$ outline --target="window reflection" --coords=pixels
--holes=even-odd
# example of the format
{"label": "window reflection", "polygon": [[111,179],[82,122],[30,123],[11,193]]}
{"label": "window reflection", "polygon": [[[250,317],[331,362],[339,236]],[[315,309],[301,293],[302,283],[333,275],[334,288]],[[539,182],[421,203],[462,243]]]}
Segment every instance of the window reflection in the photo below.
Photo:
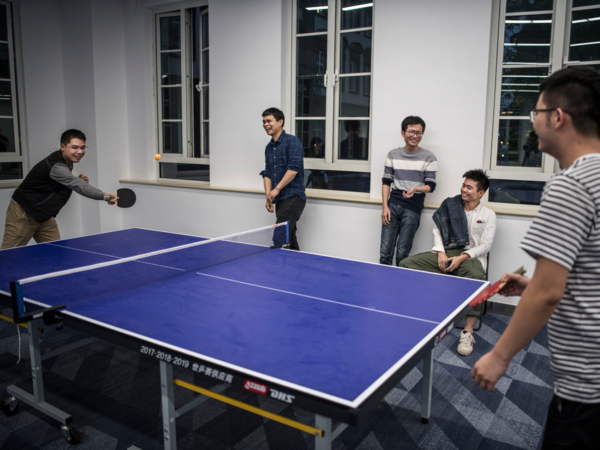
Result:
{"label": "window reflection", "polygon": [[507,16],[505,22],[504,51],[504,64],[517,63],[549,63],[552,25],[552,14],[543,14],[541,15]]}
{"label": "window reflection", "polygon": [[23,178],[22,167],[22,162],[9,162],[7,163],[0,163],[0,180],[6,180],[21,179]]}
{"label": "window reflection", "polygon": [[344,33],[341,44],[341,73],[362,73],[371,71],[371,51],[372,47],[371,30],[359,32]]}
{"label": "window reflection", "polygon": [[161,178],[174,179],[190,181],[210,181],[210,165],[191,164],[171,163],[160,163],[160,174]]}
{"label": "window reflection", "polygon": [[371,174],[366,172],[355,172],[328,170],[319,170],[305,169],[304,173],[305,185],[306,188],[341,191],[358,192],[368,193],[370,190]]}
{"label": "window reflection", "polygon": [[297,34],[303,33],[322,32],[327,31],[328,11],[328,0],[298,0],[297,5]]}
{"label": "window reflection", "polygon": [[338,159],[368,160],[368,152],[369,120],[342,120],[340,123],[340,141]]}
{"label": "window reflection", "polygon": [[507,180],[491,179],[489,199],[490,202],[515,204],[538,205],[540,204],[542,194],[545,183],[543,182],[512,180]]}
{"label": "window reflection", "polygon": [[569,61],[589,61],[600,60],[600,7],[598,8],[579,11],[573,11],[572,16],[571,30],[569,52]]}
{"label": "window reflection", "polygon": [[295,134],[300,140],[304,149],[305,158],[324,158],[325,152],[325,120],[297,120]]}
{"label": "window reflection", "polygon": [[538,138],[529,121],[521,120],[500,120],[499,125],[497,159],[497,165],[506,166],[542,167],[543,155],[539,150],[538,145]]}

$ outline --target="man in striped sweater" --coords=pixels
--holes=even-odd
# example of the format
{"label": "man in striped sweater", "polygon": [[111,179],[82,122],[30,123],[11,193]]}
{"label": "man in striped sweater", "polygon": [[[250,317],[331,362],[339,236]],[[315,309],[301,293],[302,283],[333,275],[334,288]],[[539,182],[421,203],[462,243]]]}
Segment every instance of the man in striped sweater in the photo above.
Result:
{"label": "man in striped sweater", "polygon": [[520,247],[537,260],[532,279],[507,273],[502,278],[509,281],[502,293],[506,295],[521,295],[521,299],[507,328],[491,352],[481,358],[470,373],[481,388],[493,390],[514,356],[548,323],[549,343],[555,387],[555,394],[550,405],[541,449],[598,449],[600,440],[600,73],[592,67],[574,66],[554,73],[540,85],[540,97],[530,117],[538,137],[540,150],[556,158],[562,170],[547,182],[538,213]]}
{"label": "man in striped sweater", "polygon": [[382,196],[383,206],[381,218],[382,222],[382,229],[380,251],[380,264],[392,265],[395,248],[397,265],[409,255],[415,235],[420,223],[420,217],[424,204],[425,193],[434,192],[437,169],[437,160],[433,153],[419,146],[426,126],[424,120],[417,116],[408,116],[403,121],[401,134],[405,142],[405,147],[397,148],[390,151],[386,160],[382,182]]}

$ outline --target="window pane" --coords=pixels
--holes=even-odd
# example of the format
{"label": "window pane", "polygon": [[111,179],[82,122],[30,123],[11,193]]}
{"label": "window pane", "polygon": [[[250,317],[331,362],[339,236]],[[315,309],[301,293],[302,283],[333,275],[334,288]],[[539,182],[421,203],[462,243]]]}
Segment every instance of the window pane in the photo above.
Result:
{"label": "window pane", "polygon": [[193,157],[201,157],[202,151],[201,144],[202,146],[201,127],[200,100],[200,93],[194,85],[193,92]]}
{"label": "window pane", "polygon": [[339,125],[339,147],[338,158],[352,160],[368,160],[369,136],[369,120],[341,120]]}
{"label": "window pane", "polygon": [[326,120],[296,120],[296,130],[295,134],[300,140],[304,149],[306,159],[307,158],[324,158],[325,150],[325,132]]}
{"label": "window pane", "polygon": [[538,148],[538,140],[536,135],[529,120],[499,120],[497,165],[506,166],[541,167],[543,158],[541,153]]}
{"label": "window pane", "polygon": [[162,88],[163,119],[167,120],[180,119],[182,118],[182,114],[181,110],[182,106],[181,99],[181,88],[176,87],[174,88]]}
{"label": "window pane", "polygon": [[160,32],[161,50],[173,50],[181,48],[180,29],[180,16],[175,16],[173,17],[164,17],[160,19]]}
{"label": "window pane", "polygon": [[507,0],[506,13],[517,12],[525,12],[542,11],[546,11],[553,10],[553,0]]}
{"label": "window pane", "polygon": [[19,179],[23,178],[22,167],[22,162],[4,162],[0,164],[0,180],[6,180]]}
{"label": "window pane", "polygon": [[207,50],[202,52],[202,83],[204,84],[208,84],[209,82],[209,51]]}
{"label": "window pane", "polygon": [[0,78],[10,79],[9,53],[8,44],[0,44]]}
{"label": "window pane", "polygon": [[327,8],[328,0],[298,0],[297,5],[297,34],[327,31],[328,10]]}
{"label": "window pane", "polygon": [[4,119],[0,119],[0,153],[15,152],[14,126],[13,119],[2,118]]}
{"label": "window pane", "polygon": [[351,77],[342,77],[340,80],[340,117],[370,117],[370,76],[353,76]]}
{"label": "window pane", "polygon": [[371,67],[372,31],[368,31],[345,33],[341,34],[341,73],[359,73],[371,71]]}
{"label": "window pane", "polygon": [[297,76],[324,75],[327,69],[327,36],[311,36],[307,37],[297,38]]}
{"label": "window pane", "polygon": [[205,87],[204,89],[203,87],[203,120],[209,120],[209,87]]}
{"label": "window pane", "polygon": [[368,0],[342,0],[341,25],[342,29],[347,29],[367,27],[372,27],[372,20],[373,2]]}
{"label": "window pane", "polygon": [[9,40],[8,39],[8,32],[7,17],[7,13],[6,6],[4,5],[0,5],[0,40],[5,41]]}
{"label": "window pane", "polygon": [[361,172],[354,172],[327,170],[309,170],[305,169],[304,172],[305,188],[356,192],[361,192],[366,193],[370,192],[371,173]]}
{"label": "window pane", "polygon": [[541,197],[545,183],[543,182],[508,180],[500,180],[492,179],[490,185],[490,189],[489,202],[535,205],[540,205]]}
{"label": "window pane", "polygon": [[209,44],[209,29],[208,14],[204,14],[202,17],[202,48],[208,48]]}
{"label": "window pane", "polygon": [[531,109],[534,109],[539,95],[539,85],[548,75],[548,68],[503,68],[502,84],[500,102],[500,115],[505,116],[528,116]]}
{"label": "window pane", "polygon": [[600,60],[600,8],[588,10],[576,11],[572,12],[572,18],[569,53],[569,61],[587,61]]}
{"label": "window pane", "polygon": [[0,116],[13,116],[12,104],[11,82],[0,81]]}
{"label": "window pane", "polygon": [[181,84],[181,52],[173,52],[171,53],[165,53],[161,54],[161,85],[174,85]]}
{"label": "window pane", "polygon": [[311,116],[322,117],[326,115],[326,89],[323,82],[323,76],[318,77],[302,78],[297,78],[296,116],[301,117]]}
{"label": "window pane", "polygon": [[585,6],[600,5],[600,0],[573,0],[573,8]]}
{"label": "window pane", "polygon": [[210,165],[193,164],[171,163],[160,163],[160,178],[185,180],[196,181],[210,181]]}
{"label": "window pane", "polygon": [[200,8],[193,8],[187,11],[190,11],[192,25],[191,34],[192,56],[192,74],[194,81],[194,86],[197,84],[200,77],[200,35],[199,37],[200,29]]}
{"label": "window pane", "polygon": [[546,15],[512,16],[507,16],[505,22],[504,51],[504,58],[503,60],[505,64],[516,63],[545,63],[549,62],[552,25],[552,15],[548,14]]}
{"label": "window pane", "polygon": [[208,155],[210,154],[209,149],[209,123],[204,121],[203,126],[203,151],[204,155]]}
{"label": "window pane", "polygon": [[163,122],[163,153],[171,153],[182,154],[182,127],[181,122]]}

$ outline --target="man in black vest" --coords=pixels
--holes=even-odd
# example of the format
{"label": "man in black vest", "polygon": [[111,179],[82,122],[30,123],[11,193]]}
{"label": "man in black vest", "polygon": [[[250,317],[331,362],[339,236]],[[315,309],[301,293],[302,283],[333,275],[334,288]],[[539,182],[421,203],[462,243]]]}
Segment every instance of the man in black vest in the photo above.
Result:
{"label": "man in black vest", "polygon": [[106,200],[111,206],[117,202],[116,194],[107,194],[89,184],[88,177],[80,174],[78,178],[72,174],[73,164],[80,162],[87,150],[85,134],[78,130],[71,129],[64,132],[61,137],[60,149],[54,152],[34,166],[23,181],[14,192],[7,211],[4,236],[1,249],[11,248],[26,245],[32,237],[38,243],[60,240],[60,236],[55,217],[69,199],[73,190],[86,197],[97,200]]}

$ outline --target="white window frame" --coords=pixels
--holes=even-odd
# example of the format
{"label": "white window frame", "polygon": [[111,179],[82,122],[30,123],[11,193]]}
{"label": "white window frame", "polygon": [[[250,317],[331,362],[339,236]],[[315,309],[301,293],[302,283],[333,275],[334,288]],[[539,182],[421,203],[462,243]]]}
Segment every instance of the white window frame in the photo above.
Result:
{"label": "white window frame", "polygon": [[22,178],[10,180],[0,180],[0,187],[4,185],[10,185],[23,179],[28,172],[28,162],[25,147],[24,110],[19,106],[23,104],[22,80],[19,77],[22,72],[21,47],[18,30],[18,5],[8,0],[0,0],[0,4],[6,6],[7,10],[7,25],[8,41],[0,41],[0,43],[8,44],[9,54],[9,61],[10,79],[0,79],[0,81],[9,81],[11,84],[11,93],[13,116],[0,116],[0,118],[7,118],[13,120],[13,131],[15,152],[4,152],[0,153],[0,163],[21,163],[22,169]]}
{"label": "white window frame", "polygon": [[[499,105],[501,93],[504,41],[504,26],[506,15],[506,0],[493,0],[493,7],[491,33],[491,46],[489,64],[488,93],[487,101],[484,164],[489,176],[493,179],[546,182],[552,175],[560,170],[557,161],[547,154],[543,155],[542,167],[500,166],[496,164],[498,147],[497,140],[499,125]],[[545,63],[517,65],[512,63],[509,67],[549,67],[549,75],[567,66],[580,64],[584,65],[595,64],[600,64],[600,61],[568,61],[571,17],[572,10],[596,9],[598,6],[572,8],[573,0],[554,0],[554,9],[550,11],[543,11],[514,13],[510,15],[553,14],[549,62]],[[536,212],[540,206],[507,204],[492,201],[495,210],[508,209],[526,212]],[[519,116],[510,119],[524,119],[527,117]]]}
{"label": "white window frame", "polygon": [[[157,145],[155,153],[161,154],[160,163],[194,164],[199,165],[210,165],[210,158],[205,149],[203,124],[210,121],[203,117],[204,95],[200,90],[199,118],[193,118],[193,94],[196,87],[193,83],[192,51],[193,51],[190,14],[188,10],[192,8],[208,6],[208,0],[188,2],[167,5],[154,9],[153,27],[154,36],[155,81],[154,85],[156,102]],[[169,87],[180,87],[182,104],[181,118],[182,128],[182,153],[163,153],[163,134],[162,123],[168,121],[179,122],[179,120],[164,120],[162,116],[162,89],[167,86],[161,85],[161,54],[175,51],[181,51],[181,83],[177,85],[169,85]],[[180,16],[181,32],[181,43],[180,50],[160,50],[160,19],[164,17],[173,17]],[[200,85],[204,88],[210,86],[202,78],[203,69],[202,64],[202,53],[210,48],[202,49],[202,20],[200,20],[198,33]],[[192,120],[198,121],[200,129],[200,139],[201,157],[193,157],[193,127]],[[188,181],[195,183],[208,184],[208,182],[198,181]],[[157,179],[166,179],[160,177],[160,169],[157,173]],[[208,14],[209,10],[202,11],[202,15]]]}
{"label": "white window frame", "polygon": [[[291,33],[292,39],[291,78],[291,110],[289,134],[295,134],[296,126],[296,120],[325,120],[325,151],[324,158],[304,158],[304,169],[344,171],[371,173],[372,146],[373,136],[372,132],[373,74],[373,54],[371,58],[371,72],[344,74],[340,74],[341,54],[340,45],[342,34],[352,32],[371,31],[372,49],[375,45],[374,27],[375,5],[373,3],[373,21],[371,27],[356,28],[341,30],[341,0],[328,0],[328,28],[326,32],[303,33],[297,34],[297,0],[294,0],[292,6],[292,26]],[[370,75],[370,117],[351,117],[347,120],[369,120],[369,127],[368,160],[352,160],[338,159],[339,129],[340,118],[339,113],[339,87],[342,78],[347,78]],[[296,73],[297,57],[297,37],[327,35],[327,65],[328,69],[325,74],[326,100],[326,117],[296,117],[297,81]],[[327,192],[342,192],[347,195],[371,195],[368,193],[359,193],[348,191],[337,191],[327,190]],[[323,193],[321,189],[314,190]]]}

